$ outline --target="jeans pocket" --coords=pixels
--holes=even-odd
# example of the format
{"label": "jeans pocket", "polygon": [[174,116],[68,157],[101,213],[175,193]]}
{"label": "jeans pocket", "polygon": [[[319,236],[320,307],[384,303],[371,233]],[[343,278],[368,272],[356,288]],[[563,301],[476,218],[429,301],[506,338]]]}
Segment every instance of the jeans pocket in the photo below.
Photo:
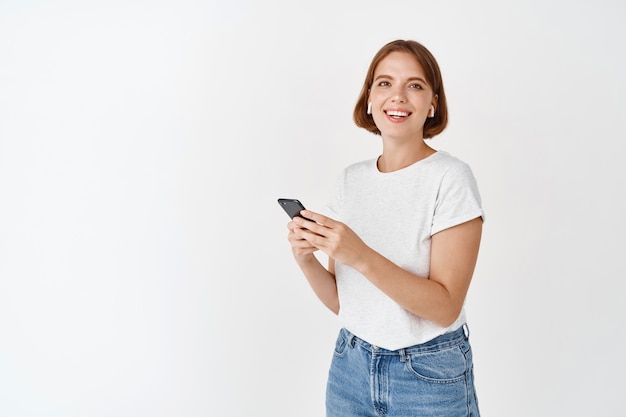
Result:
{"label": "jeans pocket", "polygon": [[414,375],[420,379],[428,382],[439,383],[452,383],[464,380],[466,376],[468,364],[466,357],[460,347],[457,346],[432,352],[422,352],[409,354],[406,363],[408,370]]}

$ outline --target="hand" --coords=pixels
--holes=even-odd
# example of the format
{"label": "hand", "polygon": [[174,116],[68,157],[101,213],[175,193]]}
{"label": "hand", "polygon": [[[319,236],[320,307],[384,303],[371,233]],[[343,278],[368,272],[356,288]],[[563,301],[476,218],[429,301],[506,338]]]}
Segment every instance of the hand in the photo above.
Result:
{"label": "hand", "polygon": [[334,260],[350,266],[355,267],[364,257],[369,248],[347,225],[320,214],[307,210],[302,210],[301,215],[313,221],[306,220],[300,217],[295,217],[292,223],[294,223],[293,234],[296,239],[304,239],[308,244],[307,248],[313,247],[320,250]]}
{"label": "hand", "polygon": [[292,253],[297,262],[311,260],[313,253],[317,251],[318,249],[302,237],[298,232],[302,228],[295,221],[290,221],[287,226],[289,230],[288,239],[292,249]]}

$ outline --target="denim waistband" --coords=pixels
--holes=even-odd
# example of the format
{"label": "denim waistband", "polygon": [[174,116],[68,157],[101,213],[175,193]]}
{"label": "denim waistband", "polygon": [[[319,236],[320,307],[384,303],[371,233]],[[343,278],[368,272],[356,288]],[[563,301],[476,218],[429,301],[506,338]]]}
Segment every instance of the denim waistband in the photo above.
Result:
{"label": "denim waistband", "polygon": [[422,353],[431,351],[435,351],[458,345],[468,339],[469,335],[469,329],[466,323],[452,332],[443,334],[427,342],[396,350],[389,350],[373,345],[366,341],[356,336],[346,329],[342,327],[341,331],[346,337],[349,344],[353,346],[357,344],[363,348],[379,355],[397,355],[404,356],[408,354]]}

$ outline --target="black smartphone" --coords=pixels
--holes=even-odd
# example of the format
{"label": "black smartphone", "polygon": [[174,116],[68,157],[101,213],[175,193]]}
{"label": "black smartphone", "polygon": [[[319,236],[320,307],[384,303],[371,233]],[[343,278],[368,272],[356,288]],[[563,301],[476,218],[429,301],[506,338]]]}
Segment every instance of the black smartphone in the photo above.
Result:
{"label": "black smartphone", "polygon": [[299,213],[306,208],[302,204],[298,199],[293,199],[279,198],[278,201],[279,204],[292,219],[296,216],[298,216],[306,219],[310,221]]}

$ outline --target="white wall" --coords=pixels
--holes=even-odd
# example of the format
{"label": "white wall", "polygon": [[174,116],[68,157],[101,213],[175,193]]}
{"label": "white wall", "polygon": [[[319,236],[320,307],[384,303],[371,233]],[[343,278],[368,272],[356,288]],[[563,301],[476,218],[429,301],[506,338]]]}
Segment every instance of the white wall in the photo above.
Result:
{"label": "white wall", "polygon": [[477,385],[483,416],[533,417],[615,415],[621,413],[621,377],[626,369],[621,351],[626,302],[623,265],[625,221],[623,146],[626,107],[624,2],[612,1],[329,1],[62,1],[0,1],[0,416],[144,416],[323,416],[324,383],[337,327],[336,319],[316,301],[292,260],[286,238],[286,217],[275,201],[279,197],[298,197],[313,210],[323,207],[338,171],[349,163],[378,155],[380,139],[353,126],[351,112],[369,61],[381,45],[396,38],[417,39],[430,48],[442,67],[452,115],[449,129],[431,143],[469,162],[477,175],[488,217],[478,266],[467,303],[475,355]]}

